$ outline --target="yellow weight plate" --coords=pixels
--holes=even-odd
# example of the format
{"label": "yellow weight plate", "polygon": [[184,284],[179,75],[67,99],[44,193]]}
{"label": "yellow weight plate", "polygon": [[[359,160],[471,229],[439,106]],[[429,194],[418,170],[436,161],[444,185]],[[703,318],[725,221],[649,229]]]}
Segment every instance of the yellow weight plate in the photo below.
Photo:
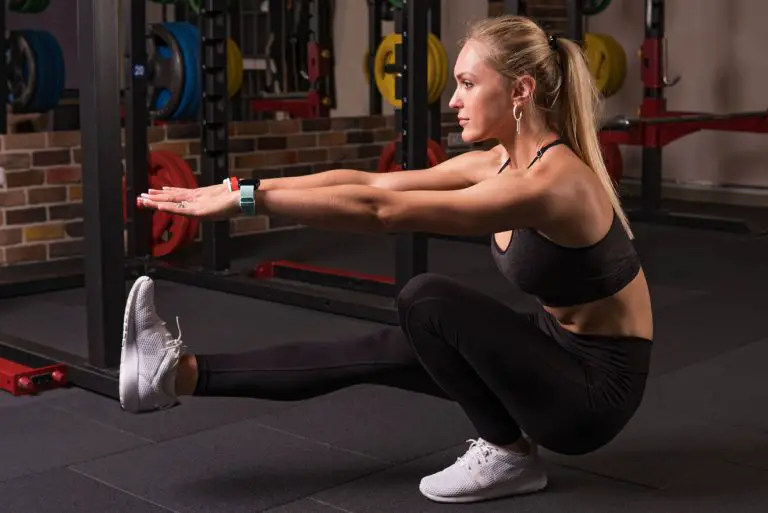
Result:
{"label": "yellow weight plate", "polygon": [[586,54],[590,71],[600,92],[606,97],[611,96],[617,92],[623,84],[627,72],[626,55],[622,47],[612,36],[605,34],[585,33]]}
{"label": "yellow weight plate", "polygon": [[400,109],[402,105],[402,101],[396,98],[396,74],[385,72],[385,66],[395,64],[395,54],[396,46],[402,42],[402,36],[397,33],[393,33],[386,36],[378,47],[375,57],[374,66],[374,79],[383,98],[395,108]]}
{"label": "yellow weight plate", "polygon": [[434,59],[435,67],[434,65],[436,80],[434,90],[434,95],[430,97],[430,103],[434,103],[440,101],[442,95],[447,83],[449,67],[447,55],[444,47],[441,42],[437,37],[430,33],[429,36],[429,44],[433,49]]}
{"label": "yellow weight plate", "polygon": [[442,70],[440,77],[438,100],[441,98],[448,82],[449,77],[452,76],[452,73],[450,65],[447,54],[444,47],[438,39],[439,60],[441,64]]}
{"label": "yellow weight plate", "polygon": [[427,100],[429,104],[433,103],[439,81],[438,76],[438,70],[439,64],[437,61],[437,51],[433,42],[432,37],[428,37],[427,46]]}
{"label": "yellow weight plate", "polygon": [[618,41],[614,38],[609,36],[606,40],[607,46],[609,47],[613,62],[613,68],[615,69],[615,73],[611,73],[611,80],[608,86],[609,90],[609,95],[615,95],[622,87],[627,75],[627,58],[626,53]]}
{"label": "yellow weight plate", "polygon": [[242,86],[243,80],[243,59],[242,54],[237,44],[230,38],[227,41],[227,82],[228,96],[231,98],[239,91]]}
{"label": "yellow weight plate", "polygon": [[[384,73],[385,66],[394,64],[396,45],[402,42],[401,34],[393,33],[384,38],[375,55],[374,68],[374,77],[377,87],[386,101],[396,108],[401,108],[401,100],[395,98],[395,86],[396,74]],[[427,85],[428,103],[434,103],[440,101],[448,79],[448,61],[444,46],[436,36],[430,33],[428,38],[427,69]]]}
{"label": "yellow weight plate", "polygon": [[442,59],[442,45],[437,37],[430,33],[428,39],[429,56],[431,67],[430,93],[428,100],[430,104],[439,102],[442,94],[442,89],[441,84],[443,84],[446,67]]}

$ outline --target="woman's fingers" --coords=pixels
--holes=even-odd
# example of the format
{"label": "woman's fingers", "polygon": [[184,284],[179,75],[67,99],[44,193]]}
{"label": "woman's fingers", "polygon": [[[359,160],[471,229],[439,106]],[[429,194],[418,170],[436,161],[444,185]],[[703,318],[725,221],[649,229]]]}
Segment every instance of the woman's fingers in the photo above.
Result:
{"label": "woman's fingers", "polygon": [[141,197],[137,199],[137,207],[151,209],[166,212],[173,214],[188,216],[195,216],[199,215],[195,205],[182,201],[160,201],[155,198]]}

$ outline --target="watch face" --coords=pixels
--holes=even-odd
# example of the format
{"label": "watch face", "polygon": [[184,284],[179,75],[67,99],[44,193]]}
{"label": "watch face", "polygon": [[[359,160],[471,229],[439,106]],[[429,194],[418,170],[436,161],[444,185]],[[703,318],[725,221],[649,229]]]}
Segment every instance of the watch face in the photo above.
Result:
{"label": "watch face", "polygon": [[246,186],[252,186],[255,188],[253,189],[258,189],[260,185],[260,180],[258,179],[243,179],[238,181],[241,187],[245,185]]}

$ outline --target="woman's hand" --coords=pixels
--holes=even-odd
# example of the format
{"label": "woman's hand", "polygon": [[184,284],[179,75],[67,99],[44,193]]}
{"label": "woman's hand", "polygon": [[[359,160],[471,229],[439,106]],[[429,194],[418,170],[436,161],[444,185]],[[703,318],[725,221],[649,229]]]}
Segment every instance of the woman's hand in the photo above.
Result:
{"label": "woman's hand", "polygon": [[166,187],[161,190],[151,189],[137,198],[137,207],[145,208],[191,217],[196,217],[216,221],[225,220],[240,214],[240,195],[239,191],[229,192],[226,185],[221,184],[201,188],[191,189]]}
{"label": "woman's hand", "polygon": [[162,202],[173,201],[172,197],[179,201],[191,201],[206,198],[210,199],[216,196],[229,193],[228,188],[225,184],[218,184],[209,186],[192,189],[172,187],[165,187],[160,190],[150,188],[145,196],[149,195],[151,199]]}

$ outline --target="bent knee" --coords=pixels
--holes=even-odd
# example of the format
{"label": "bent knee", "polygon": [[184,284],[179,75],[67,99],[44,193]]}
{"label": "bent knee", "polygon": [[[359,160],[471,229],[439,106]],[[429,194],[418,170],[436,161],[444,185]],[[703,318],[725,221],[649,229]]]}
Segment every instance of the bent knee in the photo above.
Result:
{"label": "bent knee", "polygon": [[446,298],[456,294],[454,292],[460,289],[460,285],[452,279],[435,273],[422,273],[410,279],[397,296],[397,307],[398,311],[403,312],[411,309],[414,304],[420,301],[431,298]]}

